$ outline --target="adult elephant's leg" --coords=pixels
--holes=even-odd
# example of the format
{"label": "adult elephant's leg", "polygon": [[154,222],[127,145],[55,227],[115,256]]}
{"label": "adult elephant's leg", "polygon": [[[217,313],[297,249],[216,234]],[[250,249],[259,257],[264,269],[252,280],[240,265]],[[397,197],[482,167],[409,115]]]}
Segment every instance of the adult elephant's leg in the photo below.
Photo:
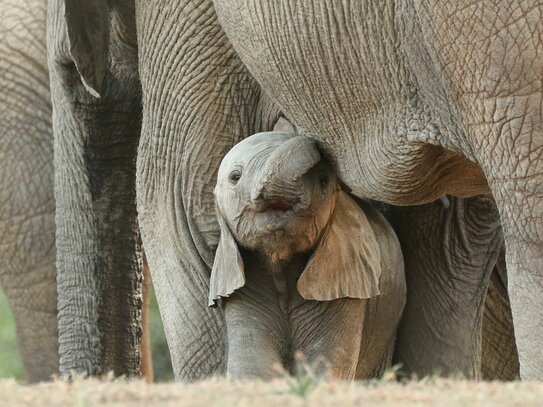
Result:
{"label": "adult elephant's leg", "polygon": [[482,317],[485,296],[489,278],[497,258],[502,242],[497,212],[491,198],[481,196],[468,199],[449,198],[449,208],[445,207],[441,201],[422,206],[405,208],[392,207],[387,215],[398,235],[404,253],[407,285],[407,303],[399,330],[396,348],[396,358],[410,371],[421,375],[434,374],[453,375],[460,374],[469,378],[480,378]]}
{"label": "adult elephant's leg", "polygon": [[[47,37],[53,111],[58,289],[60,370],[64,375],[73,371],[88,374],[100,374],[110,370],[117,374],[135,375],[139,373],[139,355],[142,269],[138,230],[136,220],[135,181],[135,158],[140,127],[139,119],[141,114],[135,43],[134,7],[118,1],[108,9],[105,1],[71,1],[51,0],[48,5]],[[100,94],[100,98],[92,96],[89,92]]]}
{"label": "adult elephant's leg", "polygon": [[[485,174],[499,210],[505,239],[508,291],[511,304],[516,342],[519,356],[521,378],[543,380],[543,258],[543,86],[541,79],[543,75],[543,27],[541,23],[543,4],[532,1],[527,9],[521,2],[505,2],[494,6],[487,11],[488,21],[494,21],[491,32],[500,34],[484,36],[483,41],[478,38],[461,38],[457,48],[459,52],[470,52],[475,43],[491,51],[483,54],[477,62],[477,73],[480,77],[476,85],[467,89],[465,75],[461,71],[462,79],[454,77],[462,94],[458,102],[458,108],[467,124],[475,154]],[[481,95],[476,98],[467,95]]]}
{"label": "adult elephant's leg", "polygon": [[[448,83],[455,99],[455,107],[463,124],[476,160],[483,170],[499,211],[505,241],[508,289],[520,362],[521,379],[543,379],[543,354],[540,350],[543,345],[543,230],[543,120],[542,116],[543,90],[541,79],[543,75],[543,50],[541,17],[543,7],[537,4],[525,11],[518,3],[503,3],[512,10],[496,5],[486,10],[485,19],[491,31],[500,35],[482,35],[482,31],[458,31],[454,29],[446,35],[440,31],[436,34],[449,45],[450,35],[457,39],[445,53],[448,62],[453,54],[455,60],[461,60],[460,54],[473,56],[469,63],[475,70],[467,70],[454,64],[446,68],[451,77]],[[465,24],[465,15],[460,12],[447,15],[448,26],[455,28]],[[513,13],[520,16],[512,25]],[[490,50],[481,54],[480,49]]]}
{"label": "adult elephant's leg", "polygon": [[58,344],[54,212],[53,183],[53,139],[51,125],[51,111],[45,41],[46,3],[42,0],[28,0],[22,3],[18,0],[1,0],[0,5],[3,17],[0,21],[0,235],[0,282],[8,298],[16,320],[19,347],[27,380],[31,382],[50,379],[52,375],[58,373]]}
{"label": "adult elephant's leg", "polygon": [[178,380],[193,380],[224,370],[223,331],[220,312],[207,306],[209,276],[219,232],[215,217],[213,190],[217,169],[222,158],[233,144],[254,132],[272,128],[277,116],[266,105],[258,86],[236,55],[218,23],[211,0],[195,2],[184,0],[172,5],[170,1],[136,1],[139,51],[139,64],[143,95],[143,114],[142,133],[138,155],[138,172],[137,189],[139,218],[143,240],[172,358],[174,372]]}
{"label": "adult elephant's leg", "polygon": [[509,163],[493,163],[488,172],[498,173],[488,176],[499,210],[504,232],[506,255],[508,290],[513,319],[516,342],[519,357],[521,378],[525,380],[543,380],[543,355],[541,351],[543,344],[543,177],[543,135],[540,109],[543,97],[540,91],[537,105],[532,106],[538,111],[530,112],[517,123],[510,123],[511,130],[515,132],[515,138],[504,135],[500,143],[508,143],[507,152],[504,159]]}
{"label": "adult elephant's leg", "polygon": [[543,311],[543,126],[542,122],[543,90],[541,79],[543,75],[543,27],[541,20],[543,5],[536,1],[497,1],[483,5],[466,0],[450,2],[435,1],[417,2],[415,13],[421,24],[422,37],[414,43],[425,47],[429,57],[416,59],[413,64],[420,84],[430,84],[429,78],[434,76],[443,87],[441,94],[447,97],[450,111],[461,128],[468,143],[462,150],[481,166],[498,207],[504,234],[508,280],[508,288],[523,379],[543,379]]}
{"label": "adult elephant's leg", "polygon": [[[485,173],[499,210],[504,233],[506,256],[508,291],[512,312],[516,342],[520,363],[520,374],[522,379],[528,380],[532,379],[543,380],[543,354],[541,350],[543,343],[543,122],[542,118],[543,90],[540,80],[543,74],[543,61],[539,58],[534,61],[525,61],[526,66],[533,66],[533,71],[538,73],[535,85],[524,94],[506,97],[498,101],[492,100],[480,102],[492,107],[494,111],[492,116],[485,116],[480,120],[488,120],[487,124],[473,130],[474,134],[480,138],[477,147],[478,158]],[[543,44],[539,44],[539,55],[543,50]]]}
{"label": "adult elephant's leg", "polygon": [[482,379],[487,380],[516,380],[519,376],[519,361],[515,342],[513,324],[509,298],[507,292],[507,277],[505,263],[505,252],[502,248],[499,259],[491,276],[486,298],[483,323],[482,350]]}

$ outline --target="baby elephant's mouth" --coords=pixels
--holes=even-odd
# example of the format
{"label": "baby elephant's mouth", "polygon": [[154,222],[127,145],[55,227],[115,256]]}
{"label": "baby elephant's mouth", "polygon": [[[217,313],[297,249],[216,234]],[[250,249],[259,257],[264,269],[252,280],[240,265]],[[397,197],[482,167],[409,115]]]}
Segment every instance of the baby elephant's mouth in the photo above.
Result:
{"label": "baby elephant's mouth", "polygon": [[275,199],[277,200],[261,201],[256,208],[256,212],[264,212],[273,213],[280,216],[284,215],[288,212],[292,213],[293,208],[297,201],[292,201],[280,199]]}
{"label": "baby elephant's mouth", "polygon": [[287,211],[292,210],[294,205],[293,204],[283,200],[276,200],[268,203],[268,206],[267,211],[272,211],[276,214],[280,216],[284,215]]}

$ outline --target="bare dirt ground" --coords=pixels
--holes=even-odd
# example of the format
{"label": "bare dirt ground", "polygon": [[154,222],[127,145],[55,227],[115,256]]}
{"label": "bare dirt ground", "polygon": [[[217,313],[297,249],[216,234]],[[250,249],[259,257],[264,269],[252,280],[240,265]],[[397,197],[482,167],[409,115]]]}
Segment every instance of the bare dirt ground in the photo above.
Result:
{"label": "bare dirt ground", "polygon": [[93,380],[76,380],[71,384],[59,381],[29,386],[21,385],[12,380],[0,381],[0,404],[7,406],[139,406],[151,407],[164,406],[219,406],[224,407],[237,406],[241,407],[290,406],[394,406],[398,405],[415,406],[543,406],[543,383],[524,383],[472,382],[435,379],[404,384],[391,381],[347,383],[325,382],[308,384],[291,379],[277,380],[273,382],[229,382],[225,380],[210,380],[192,384],[146,384],[142,381],[102,381]]}

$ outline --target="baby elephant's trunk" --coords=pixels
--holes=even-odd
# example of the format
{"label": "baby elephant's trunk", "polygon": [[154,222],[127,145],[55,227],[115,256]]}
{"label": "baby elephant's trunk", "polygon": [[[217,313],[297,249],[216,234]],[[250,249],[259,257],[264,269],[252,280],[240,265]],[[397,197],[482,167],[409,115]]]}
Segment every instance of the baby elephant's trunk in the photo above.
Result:
{"label": "baby elephant's trunk", "polygon": [[303,136],[295,136],[278,147],[267,160],[263,175],[252,196],[253,202],[263,199],[268,201],[279,200],[294,204],[300,203],[302,208],[309,206],[310,191],[304,191],[303,184],[303,176],[320,161],[321,156],[313,140]]}

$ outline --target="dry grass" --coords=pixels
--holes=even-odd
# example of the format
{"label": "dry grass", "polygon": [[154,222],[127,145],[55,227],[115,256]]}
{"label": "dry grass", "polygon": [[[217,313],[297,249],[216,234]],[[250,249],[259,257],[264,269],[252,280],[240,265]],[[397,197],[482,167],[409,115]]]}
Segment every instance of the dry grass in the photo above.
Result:
{"label": "dry grass", "polygon": [[296,388],[297,384],[284,379],[271,382],[229,382],[223,379],[212,380],[191,384],[160,384],[148,385],[140,381],[102,381],[95,379],[79,380],[71,384],[59,381],[29,386],[22,386],[11,380],[0,381],[0,392],[3,406],[98,406],[102,405],[155,407],[160,406],[219,406],[224,407],[235,406],[239,407],[294,406],[395,406],[399,404],[413,406],[425,405],[470,406],[543,406],[543,383],[482,383],[436,379],[425,381],[413,381],[403,385],[393,381],[383,381],[371,383],[349,383],[327,382],[317,383],[313,390],[305,393]]}

